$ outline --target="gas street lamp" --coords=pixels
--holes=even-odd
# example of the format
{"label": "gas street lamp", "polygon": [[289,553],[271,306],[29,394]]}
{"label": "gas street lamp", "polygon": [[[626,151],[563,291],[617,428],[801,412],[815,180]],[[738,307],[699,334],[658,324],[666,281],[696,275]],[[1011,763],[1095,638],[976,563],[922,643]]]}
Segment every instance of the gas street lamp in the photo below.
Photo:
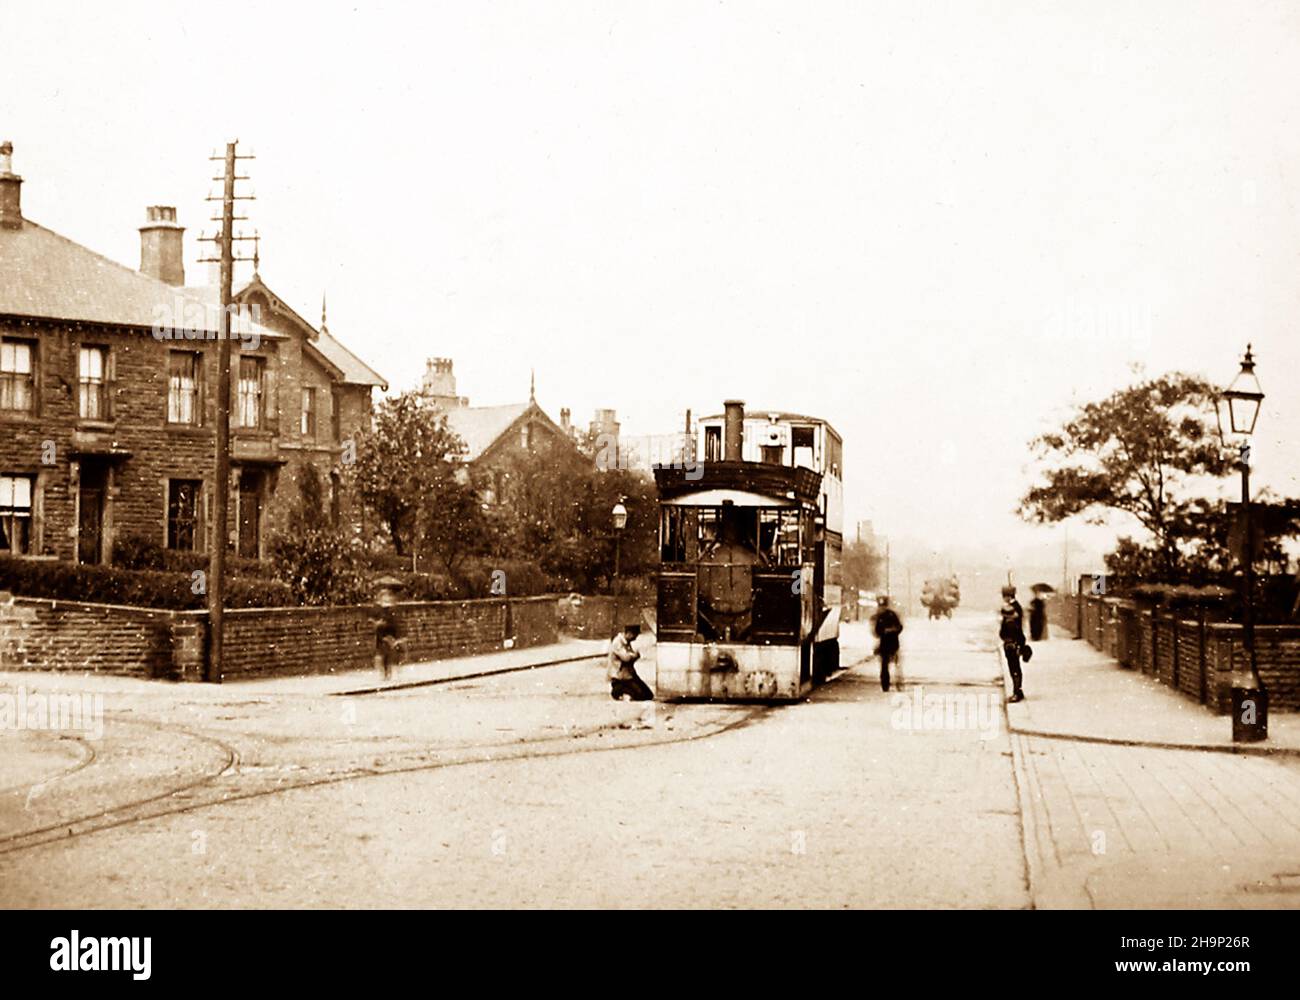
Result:
{"label": "gas street lamp", "polygon": [[613,582],[614,596],[614,618],[613,625],[614,629],[620,628],[622,624],[619,616],[621,536],[627,524],[628,512],[622,501],[626,498],[620,497],[611,511],[616,544]]}
{"label": "gas street lamp", "polygon": [[1240,370],[1227,389],[1223,390],[1217,401],[1216,412],[1221,440],[1227,447],[1229,433],[1242,437],[1238,447],[1242,480],[1242,551],[1240,557],[1243,593],[1242,633],[1243,645],[1250,669],[1249,687],[1234,674],[1231,688],[1234,742],[1253,742],[1267,739],[1267,694],[1258,672],[1254,628],[1254,552],[1249,481],[1250,436],[1253,432],[1264,396],[1254,369],[1255,363],[1249,343]]}

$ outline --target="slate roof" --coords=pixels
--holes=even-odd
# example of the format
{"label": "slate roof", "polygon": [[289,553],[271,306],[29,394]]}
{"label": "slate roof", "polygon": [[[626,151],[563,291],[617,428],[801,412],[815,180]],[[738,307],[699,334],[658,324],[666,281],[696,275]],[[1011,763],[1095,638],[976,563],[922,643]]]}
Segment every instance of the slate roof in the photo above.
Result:
{"label": "slate roof", "polygon": [[[190,290],[172,286],[117,263],[25,218],[20,229],[0,228],[0,314],[57,320],[90,322],[150,329],[161,320],[166,322],[178,308],[176,303],[206,305],[205,301]],[[206,330],[216,331],[216,314],[194,311],[180,318],[189,324],[191,319],[208,318],[192,324]]]}
{"label": "slate roof", "polygon": [[316,339],[307,343],[316,348],[326,359],[343,373],[343,380],[348,383],[376,386],[387,391],[388,385],[385,379],[362,361],[329,333],[322,330]]}
{"label": "slate roof", "polygon": [[445,410],[448,428],[463,439],[468,450],[463,457],[466,461],[475,461],[520,418],[531,408],[529,403],[483,407],[463,407]]}
{"label": "slate roof", "polygon": [[255,291],[263,294],[271,300],[273,310],[286,315],[297,324],[307,337],[305,344],[339,372],[344,382],[378,387],[386,391],[389,385],[384,377],[371,368],[325,329],[315,327],[294,310],[277,294],[269,288],[258,274],[254,274],[249,283],[236,293],[236,298],[242,298]]}
{"label": "slate roof", "polygon": [[[215,287],[174,287],[109,259],[26,218],[19,229],[0,228],[0,315],[153,329],[156,323],[176,321],[190,328],[217,331],[218,291]],[[285,306],[286,310],[312,333],[309,343],[332,365],[341,372],[344,382],[387,388],[387,381],[327,332],[317,331]],[[279,335],[254,324],[265,339],[277,339]]]}

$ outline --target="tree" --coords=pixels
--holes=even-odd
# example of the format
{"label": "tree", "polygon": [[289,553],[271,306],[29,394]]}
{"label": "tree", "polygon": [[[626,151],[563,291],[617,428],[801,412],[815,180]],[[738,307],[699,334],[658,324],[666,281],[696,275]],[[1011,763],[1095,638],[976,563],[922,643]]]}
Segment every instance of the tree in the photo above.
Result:
{"label": "tree", "polygon": [[445,417],[417,392],[407,392],[381,401],[375,410],[372,429],[358,436],[355,462],[346,468],[359,497],[386,527],[398,555],[410,555],[421,535],[421,511],[436,510],[444,500],[463,509],[462,484],[456,477],[465,469],[459,461],[465,450],[464,444],[447,426]]}
{"label": "tree", "polygon": [[467,584],[462,571],[470,557],[484,554],[490,550],[495,529],[482,502],[483,484],[468,468],[462,467],[455,476],[439,482],[437,490],[424,496],[424,502],[417,514],[422,550],[430,555],[447,574],[453,583],[463,589]]}
{"label": "tree", "polygon": [[868,543],[853,541],[844,545],[841,557],[842,578],[844,586],[863,591],[872,591],[877,589],[880,582],[882,557]]}
{"label": "tree", "polygon": [[320,476],[314,466],[304,465],[299,475],[299,496],[290,513],[286,532],[273,537],[270,544],[271,560],[276,577],[289,585],[298,603],[314,605],[356,603],[370,600],[365,578],[360,568],[356,547],[345,530],[334,523],[327,513]]}
{"label": "tree", "polygon": [[[655,487],[649,478],[632,470],[599,470],[592,462],[566,449],[558,449],[535,456],[516,456],[500,467],[500,532],[497,539],[497,555],[529,560],[573,590],[601,590],[611,585],[617,544],[623,577],[641,576],[656,562],[658,518]],[[629,517],[621,538],[616,540],[611,510],[622,498]]]}
{"label": "tree", "polygon": [[[1170,534],[1178,547],[1180,558],[1179,573],[1171,579],[1166,572],[1157,549],[1126,536],[1119,539],[1115,549],[1105,557],[1108,574],[1127,580],[1178,582],[1201,584],[1222,580],[1240,568],[1243,538],[1240,523],[1240,505],[1215,500],[1195,499],[1188,502],[1171,522]],[[1264,565],[1266,572],[1285,573],[1289,564],[1285,541],[1300,535],[1300,501],[1291,500],[1275,501],[1266,497],[1251,503],[1254,562]]]}
{"label": "tree", "polygon": [[1120,390],[1100,402],[1085,404],[1057,431],[1041,435],[1030,443],[1043,461],[1053,465],[1044,471],[1044,482],[1031,488],[1020,501],[1019,512],[1028,519],[1054,523],[1081,514],[1091,523],[1104,523],[1108,514],[1117,510],[1133,516],[1151,536],[1151,560],[1146,569],[1173,581],[1186,569],[1188,543],[1195,540],[1205,502],[1185,495],[1196,477],[1219,477],[1231,470],[1233,456],[1222,447],[1213,426],[1213,408],[1218,389],[1196,376],[1173,373]]}

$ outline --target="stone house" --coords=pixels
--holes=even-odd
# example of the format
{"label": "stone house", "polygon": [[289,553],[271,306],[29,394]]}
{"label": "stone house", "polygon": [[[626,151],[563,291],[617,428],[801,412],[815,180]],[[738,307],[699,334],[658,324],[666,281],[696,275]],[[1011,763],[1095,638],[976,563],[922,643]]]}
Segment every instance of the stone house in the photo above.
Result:
{"label": "stone house", "polygon": [[471,406],[467,397],[457,395],[456,382],[451,358],[429,359],[419,391],[445,415],[448,428],[464,441],[467,450],[461,459],[482,475],[489,485],[484,500],[489,504],[497,502],[508,488],[511,475],[518,469],[538,462],[557,463],[572,461],[590,465],[592,460],[581,451],[569,422],[569,410],[561,410],[561,424],[555,423],[538,404],[532,389],[527,402],[492,406]]}
{"label": "stone house", "polygon": [[[120,265],[22,216],[21,178],[13,172],[11,143],[0,146],[0,553],[110,563],[115,539],[141,535],[174,550],[204,552],[214,544],[209,516],[214,486],[215,391],[220,308],[215,289],[184,286],[183,231],[171,206],[151,206],[141,228],[141,270]],[[304,321],[256,276],[235,295],[241,310],[232,321],[230,545],[239,556],[263,557],[270,533],[280,527],[297,497],[296,481],[308,463],[329,483],[351,435],[368,426],[372,391],[386,382],[328,333]],[[333,506],[338,517],[351,516],[336,488]]]}

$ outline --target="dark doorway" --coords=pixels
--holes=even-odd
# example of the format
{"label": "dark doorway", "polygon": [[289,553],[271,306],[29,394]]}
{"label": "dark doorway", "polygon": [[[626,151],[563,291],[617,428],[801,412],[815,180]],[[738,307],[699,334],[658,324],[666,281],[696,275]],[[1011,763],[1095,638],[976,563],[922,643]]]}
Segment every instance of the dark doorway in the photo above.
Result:
{"label": "dark doorway", "polygon": [[239,518],[238,557],[255,559],[260,557],[260,528],[262,508],[262,474],[254,470],[245,470],[240,473],[239,486]]}
{"label": "dark doorway", "polygon": [[107,476],[106,469],[101,465],[83,462],[80,473],[77,554],[78,562],[85,564],[98,564],[103,562],[103,538],[104,504]]}

